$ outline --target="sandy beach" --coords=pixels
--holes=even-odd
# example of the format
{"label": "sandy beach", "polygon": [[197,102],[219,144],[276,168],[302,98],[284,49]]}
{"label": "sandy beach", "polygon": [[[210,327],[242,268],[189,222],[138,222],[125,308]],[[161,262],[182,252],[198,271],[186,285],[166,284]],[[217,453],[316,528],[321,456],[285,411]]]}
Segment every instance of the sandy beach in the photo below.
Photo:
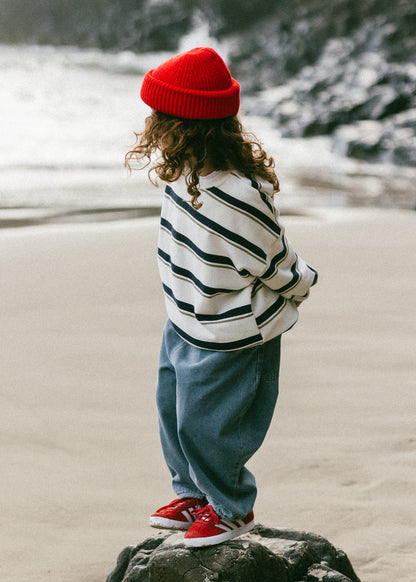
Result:
{"label": "sandy beach", "polygon": [[[150,512],[172,499],[169,477],[162,458],[157,431],[154,391],[159,345],[165,314],[155,258],[158,217],[113,222],[51,225],[0,230],[1,361],[1,478],[0,579],[4,582],[104,582],[121,549],[153,534],[147,524]],[[416,258],[415,251],[416,212],[396,210],[349,209],[315,210],[311,216],[285,216],[288,235],[301,255],[319,270],[321,280],[302,309],[299,324],[284,336],[280,394],[277,411],[265,443],[250,464],[258,480],[259,493],[255,511],[257,522],[273,527],[285,527],[319,533],[346,552],[362,582],[413,582],[416,565],[416,462],[415,405]]]}

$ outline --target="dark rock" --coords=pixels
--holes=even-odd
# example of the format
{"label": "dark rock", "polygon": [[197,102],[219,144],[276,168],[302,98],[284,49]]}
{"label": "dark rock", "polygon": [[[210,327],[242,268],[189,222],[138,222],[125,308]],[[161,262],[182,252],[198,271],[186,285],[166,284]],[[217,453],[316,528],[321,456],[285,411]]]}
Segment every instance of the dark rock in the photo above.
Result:
{"label": "dark rock", "polygon": [[229,582],[254,582],[260,578],[263,582],[274,582],[279,579],[283,582],[289,582],[287,569],[285,561],[274,554],[264,546],[255,542],[245,542],[241,540],[235,540],[225,544],[194,550],[187,550],[180,541],[172,547],[160,547],[158,552],[151,558],[148,568],[150,577],[162,582],[170,582],[174,580],[182,580],[186,582],[207,582],[221,580]]}
{"label": "dark rock", "polygon": [[117,563],[112,573],[108,576],[107,581],[110,582],[121,580],[124,578],[130,561],[130,558],[135,555],[134,546],[128,546],[122,550],[117,559]]}
{"label": "dark rock", "polygon": [[353,125],[345,126],[341,126],[336,132],[334,138],[334,150],[343,155],[356,158],[369,160],[373,159],[377,159],[383,150],[383,129],[381,124],[373,121],[362,121]]}
{"label": "dark rock", "polygon": [[[350,577],[353,582],[359,582],[358,578],[354,572],[349,559],[343,551],[334,547],[330,542],[320,535],[309,532],[301,532],[293,530],[268,528],[258,524],[252,531],[251,535],[259,534],[263,544],[267,544],[266,540],[279,540],[301,542],[307,545],[312,557],[317,556],[318,560],[314,559],[314,562],[319,562],[327,565]],[[291,554],[285,553],[282,555],[290,564],[291,560]],[[295,553],[299,556],[299,551]],[[278,551],[275,552],[280,555]]]}
{"label": "dark rock", "polygon": [[350,561],[348,557],[344,551],[338,548],[336,550],[336,555],[332,562],[332,567],[335,571],[344,573],[342,574],[346,576],[353,582],[359,582],[357,576],[354,571]]}
{"label": "dark rock", "polygon": [[398,165],[411,166],[416,166],[416,135],[415,116],[416,110],[410,110],[383,122],[369,121],[361,121],[354,124],[339,127],[334,133],[333,150],[340,154],[369,161],[384,161]]}
{"label": "dark rock", "polygon": [[258,525],[250,533],[225,543],[203,548],[185,548],[183,541],[183,533],[160,533],[135,546],[129,546],[121,552],[114,569],[107,578],[107,582],[295,582],[360,582],[354,571],[348,558],[344,552],[336,548],[321,536],[312,533],[273,529]]}
{"label": "dark rock", "polygon": [[270,550],[276,555],[284,559],[288,565],[289,570],[291,575],[291,579],[300,579],[309,566],[319,561],[319,557],[308,543],[304,541],[299,541],[275,538],[266,538],[259,535],[257,539],[255,532],[251,534],[251,539],[256,539]]}
{"label": "dark rock", "polygon": [[156,548],[163,543],[166,537],[159,534],[149,538],[140,544],[135,546],[128,546],[119,554],[115,568],[107,578],[107,582],[117,582],[122,579],[126,582],[134,580],[141,580],[140,573],[146,575],[147,564],[151,555]]}
{"label": "dark rock", "polygon": [[[310,137],[322,135],[333,135],[335,139],[334,149],[347,155],[371,162],[386,162],[411,166],[415,166],[415,133],[407,130],[413,128],[413,120],[403,118],[400,123],[398,117],[416,109],[416,69],[411,62],[406,63],[404,58],[391,63],[388,52],[384,48],[391,29],[400,25],[393,20],[389,22],[386,15],[377,14],[361,21],[350,35],[337,38],[327,38],[315,61],[308,66],[304,66],[287,81],[283,76],[279,87],[267,88],[267,82],[262,82],[265,89],[257,94],[257,99],[251,98],[244,102],[248,113],[272,116],[283,137]],[[255,79],[259,80],[261,67],[258,63]],[[245,51],[251,50],[248,42]]]}
{"label": "dark rock", "polygon": [[324,565],[319,565],[315,564],[308,569],[306,576],[303,580],[306,582],[351,582],[350,578]]}
{"label": "dark rock", "polygon": [[398,165],[407,166],[411,166],[416,167],[416,142],[415,145],[411,148],[404,145],[402,146],[399,145],[395,147],[392,152],[392,156],[391,160],[394,164]]}
{"label": "dark rock", "polygon": [[410,103],[410,96],[400,95],[393,87],[387,86],[377,86],[369,92],[368,97],[351,109],[351,113],[354,120],[363,119],[382,119],[407,108]]}

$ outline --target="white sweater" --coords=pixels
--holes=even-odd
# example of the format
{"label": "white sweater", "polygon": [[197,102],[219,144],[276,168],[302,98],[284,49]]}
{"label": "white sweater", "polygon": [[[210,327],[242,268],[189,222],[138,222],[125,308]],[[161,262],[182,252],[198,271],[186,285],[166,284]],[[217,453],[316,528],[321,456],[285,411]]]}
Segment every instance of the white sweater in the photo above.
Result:
{"label": "white sweater", "polygon": [[165,296],[168,315],[180,336],[193,345],[203,349],[227,351],[253,346],[269,340],[291,328],[297,320],[298,312],[294,301],[302,301],[308,296],[310,287],[317,281],[317,272],[298,257],[285,235],[273,202],[272,184],[253,182],[236,172],[216,171],[200,179],[199,188],[201,193],[198,200],[204,204],[198,211],[192,208],[183,178],[166,186],[162,208],[159,234],[158,263]]}

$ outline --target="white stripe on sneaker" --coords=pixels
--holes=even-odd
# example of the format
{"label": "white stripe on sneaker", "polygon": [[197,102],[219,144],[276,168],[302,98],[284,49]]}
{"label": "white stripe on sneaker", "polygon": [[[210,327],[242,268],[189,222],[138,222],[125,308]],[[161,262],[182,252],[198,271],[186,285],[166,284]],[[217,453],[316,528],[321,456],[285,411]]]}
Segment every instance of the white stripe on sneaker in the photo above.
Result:
{"label": "white stripe on sneaker", "polygon": [[192,523],[194,520],[188,510],[184,510],[183,509],[182,514],[186,519],[188,522]]}
{"label": "white stripe on sneaker", "polygon": [[220,524],[217,524],[217,527],[222,527],[229,528],[225,530],[227,531],[234,530],[239,528],[245,525],[244,521],[240,520],[230,521],[224,518],[222,518]]}
{"label": "white stripe on sneaker", "polygon": [[226,532],[230,532],[235,529],[236,529],[236,527],[230,524],[230,525],[224,523],[224,520],[222,520],[221,523],[217,524],[216,525],[217,528],[220,529],[224,530]]}

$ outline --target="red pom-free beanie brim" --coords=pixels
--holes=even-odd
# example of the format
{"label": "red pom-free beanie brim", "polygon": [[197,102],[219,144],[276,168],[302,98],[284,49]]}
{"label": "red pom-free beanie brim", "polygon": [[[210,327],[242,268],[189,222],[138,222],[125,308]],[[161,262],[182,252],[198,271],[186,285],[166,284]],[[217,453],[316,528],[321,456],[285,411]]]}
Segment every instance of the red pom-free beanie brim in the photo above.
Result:
{"label": "red pom-free beanie brim", "polygon": [[145,76],[142,85],[140,94],[143,101],[157,111],[178,117],[192,119],[213,119],[222,118],[234,115],[238,112],[240,101],[240,88],[238,82],[232,78],[230,71],[218,53],[209,47],[201,47],[173,57],[155,69],[150,70]]}
{"label": "red pom-free beanie brim", "polygon": [[239,83],[233,79],[231,87],[225,90],[217,91],[206,91],[187,89],[183,89],[169,85],[151,76],[154,70],[150,70],[146,75],[143,81],[141,92],[141,97],[144,102],[156,110],[173,116],[192,119],[211,119],[222,118],[234,115],[239,111]]}

